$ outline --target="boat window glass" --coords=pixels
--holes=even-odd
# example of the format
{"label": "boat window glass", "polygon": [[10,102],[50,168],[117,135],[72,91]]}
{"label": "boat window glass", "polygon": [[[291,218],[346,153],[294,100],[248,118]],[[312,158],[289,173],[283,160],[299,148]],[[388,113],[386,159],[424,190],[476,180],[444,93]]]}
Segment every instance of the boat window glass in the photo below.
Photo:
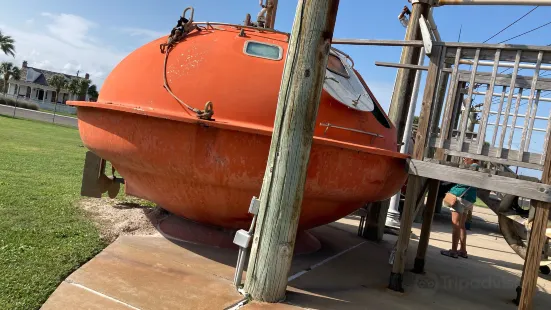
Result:
{"label": "boat window glass", "polygon": [[372,112],[373,115],[378,122],[383,126],[387,128],[391,128],[391,126],[386,117],[385,118],[385,113],[380,109],[378,105],[374,103],[374,108]]}
{"label": "boat window glass", "polygon": [[328,58],[328,60],[327,69],[334,73],[342,76],[346,78],[349,78],[349,74],[341,60],[338,56],[331,54],[330,54]]}
{"label": "boat window glass", "polygon": [[260,42],[251,41],[247,41],[245,45],[244,52],[249,55],[262,58],[274,60],[280,60],[282,57],[282,48],[277,45],[268,44]]}

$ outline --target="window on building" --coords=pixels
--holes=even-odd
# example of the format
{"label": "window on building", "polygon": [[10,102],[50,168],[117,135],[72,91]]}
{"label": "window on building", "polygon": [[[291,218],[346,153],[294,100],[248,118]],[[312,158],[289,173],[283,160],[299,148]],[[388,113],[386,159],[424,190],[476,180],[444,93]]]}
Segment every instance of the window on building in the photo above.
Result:
{"label": "window on building", "polygon": [[260,42],[250,41],[245,42],[244,53],[256,57],[274,60],[280,60],[282,57],[282,48],[279,46]]}
{"label": "window on building", "polygon": [[330,54],[328,58],[328,60],[327,69],[334,73],[344,77],[349,78],[350,77],[346,68],[339,57],[335,55],[331,54]]}

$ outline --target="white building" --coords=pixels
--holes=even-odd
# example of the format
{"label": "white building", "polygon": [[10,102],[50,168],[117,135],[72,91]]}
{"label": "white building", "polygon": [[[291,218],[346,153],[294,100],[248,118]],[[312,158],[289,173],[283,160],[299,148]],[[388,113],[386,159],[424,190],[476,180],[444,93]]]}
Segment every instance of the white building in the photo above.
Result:
{"label": "white building", "polygon": [[[16,98],[31,101],[37,103],[55,103],[55,87],[49,86],[48,81],[51,76],[59,74],[64,76],[69,81],[73,79],[78,79],[82,77],[30,67],[27,65],[27,61],[23,61],[21,69],[20,79],[15,81],[12,77],[8,82],[8,90],[6,95]],[[57,99],[57,103],[65,104],[67,100],[78,100],[76,95],[69,94],[67,90],[62,89]],[[89,79],[89,74],[85,73],[84,79]],[[89,99],[86,93],[86,101]]]}

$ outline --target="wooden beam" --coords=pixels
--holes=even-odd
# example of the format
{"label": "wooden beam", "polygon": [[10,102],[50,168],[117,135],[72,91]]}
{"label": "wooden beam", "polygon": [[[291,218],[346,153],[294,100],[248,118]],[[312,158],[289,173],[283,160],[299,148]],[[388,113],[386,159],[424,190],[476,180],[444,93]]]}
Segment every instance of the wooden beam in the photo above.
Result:
{"label": "wooden beam", "polygon": [[[542,170],[541,160],[542,154],[531,152],[527,152],[523,153],[522,161],[518,160],[518,150],[504,149],[502,150],[501,157],[496,156],[497,147],[492,147],[488,144],[484,145],[479,155],[476,155],[478,147],[478,144],[464,142],[460,151],[451,151],[458,149],[457,141],[447,139],[441,145],[447,154],[457,156],[463,156],[463,154],[459,155],[453,153],[468,153],[473,156],[478,156],[476,159],[494,162],[497,163],[509,165],[524,167],[532,169]],[[440,146],[440,140],[438,137],[437,139],[433,139],[429,142],[429,146]]]}
{"label": "wooden beam", "polygon": [[551,63],[551,50],[550,46],[538,46],[498,45],[473,44],[467,43],[460,44],[456,43],[450,43],[446,42],[445,44],[448,48],[446,58],[451,58],[455,57],[455,48],[452,46],[462,47],[461,59],[473,59],[477,48],[483,48],[480,55],[480,60],[494,60],[495,53],[495,49],[502,49],[500,60],[503,61],[515,61],[516,57],[517,51],[522,51],[522,55],[519,62],[526,63],[536,63],[538,58],[539,51],[547,51],[542,60],[543,63]]}
{"label": "wooden beam", "polygon": [[268,160],[260,196],[260,208],[253,240],[245,286],[245,291],[255,300],[267,302],[278,302],[284,300],[287,284],[287,279],[291,264],[300,214],[307,168],[316,120],[338,8],[339,0],[312,0],[299,1],[292,30],[279,96],[274,127]]}
{"label": "wooden beam", "polygon": [[452,167],[435,163],[412,159],[409,162],[409,174],[422,177],[431,178],[454,183],[463,184],[482,189],[511,194],[517,196],[547,202],[551,202],[551,185],[538,183],[496,175],[490,175],[487,173]]}
{"label": "wooden beam", "polygon": [[[402,141],[410,103],[409,100],[413,92],[413,88],[416,72],[415,70],[403,69],[399,69],[396,76],[394,88],[388,115],[391,122],[395,125],[397,134],[397,141]],[[412,9],[410,19],[406,33],[405,40],[418,40],[422,39],[419,23],[420,16],[428,16],[430,8],[429,3],[417,2],[412,5]],[[421,48],[416,46],[403,46],[400,63],[405,64],[418,64]]]}
{"label": "wooden beam", "polygon": [[423,221],[422,225],[421,232],[417,249],[417,253],[414,264],[413,272],[420,274],[424,273],[425,260],[430,238],[430,233],[432,224],[437,202],[437,197],[440,184],[440,180],[430,179],[429,184],[427,201],[423,215]]}
{"label": "wooden beam", "polygon": [[267,0],[267,4],[269,7],[268,11],[267,9],[266,20],[266,28],[274,29],[275,27],[276,13],[277,15],[278,0]]}
{"label": "wooden beam", "polygon": [[538,201],[535,204],[536,210],[528,245],[523,271],[521,287],[521,292],[518,309],[523,310],[527,310],[532,309],[532,302],[536,291],[537,281],[539,274],[539,270],[543,247],[545,243],[546,239],[545,231],[548,223],[549,211],[551,204]]}
{"label": "wooden beam", "polygon": [[[515,88],[523,88],[527,89],[531,88],[533,80],[532,76],[527,76],[517,75],[515,82]],[[475,83],[480,84],[490,84],[492,79],[492,72],[478,72],[475,79]],[[498,86],[504,86],[509,87],[511,83],[512,76],[505,74],[496,74],[495,85]],[[542,90],[551,90],[551,79],[547,78],[538,78],[536,84],[535,89]],[[468,82],[470,77],[470,72],[463,70],[459,72],[459,81]],[[448,69],[444,69],[445,72],[451,72],[452,70]]]}
{"label": "wooden beam", "polygon": [[[539,199],[535,200],[539,200],[534,203],[536,210],[532,225],[523,272],[521,280],[521,288],[519,304],[519,309],[524,310],[532,309],[532,301],[536,290],[538,275],[542,253],[543,246],[547,240],[545,235],[549,218],[549,210],[551,206],[549,200]],[[551,143],[546,145],[546,155],[542,176],[542,182],[546,185],[551,184],[551,155]]]}
{"label": "wooden beam", "polygon": [[[410,176],[408,182],[405,204],[403,209],[395,257],[389,281],[389,289],[402,292],[403,290],[403,275],[405,267],[406,255],[411,234],[411,229],[416,211],[417,204],[417,200],[422,190],[422,186],[427,180],[416,176]],[[427,136],[431,118],[432,106],[434,101],[439,73],[441,52],[442,48],[439,46],[433,48],[433,52],[430,58],[429,72],[426,81],[418,126],[412,158],[422,159],[424,155],[424,151],[428,140]]]}

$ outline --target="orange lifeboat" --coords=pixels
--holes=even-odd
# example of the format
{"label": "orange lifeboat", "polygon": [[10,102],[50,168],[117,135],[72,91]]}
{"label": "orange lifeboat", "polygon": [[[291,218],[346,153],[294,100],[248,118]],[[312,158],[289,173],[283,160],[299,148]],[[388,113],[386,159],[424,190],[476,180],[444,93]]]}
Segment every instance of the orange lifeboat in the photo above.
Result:
{"label": "orange lifeboat", "polygon": [[[196,23],[200,31],[194,30],[172,48],[168,56],[158,49],[168,38],[160,38],[141,47],[122,60],[106,79],[97,102],[69,102],[78,108],[79,131],[85,146],[99,156],[111,162],[126,182],[126,193],[149,200],[176,214],[194,221],[230,228],[247,228],[252,218],[248,211],[251,196],[259,196],[267,160],[285,57],[288,46],[288,34],[266,29],[243,28],[237,25]],[[388,198],[398,191],[406,179],[406,156],[397,152],[395,129],[346,54],[332,48],[326,75],[310,156],[299,228],[306,229],[332,222],[371,202]],[[200,117],[184,105],[201,111],[207,102],[212,103],[213,117]],[[172,95],[164,86],[164,77]]]}

